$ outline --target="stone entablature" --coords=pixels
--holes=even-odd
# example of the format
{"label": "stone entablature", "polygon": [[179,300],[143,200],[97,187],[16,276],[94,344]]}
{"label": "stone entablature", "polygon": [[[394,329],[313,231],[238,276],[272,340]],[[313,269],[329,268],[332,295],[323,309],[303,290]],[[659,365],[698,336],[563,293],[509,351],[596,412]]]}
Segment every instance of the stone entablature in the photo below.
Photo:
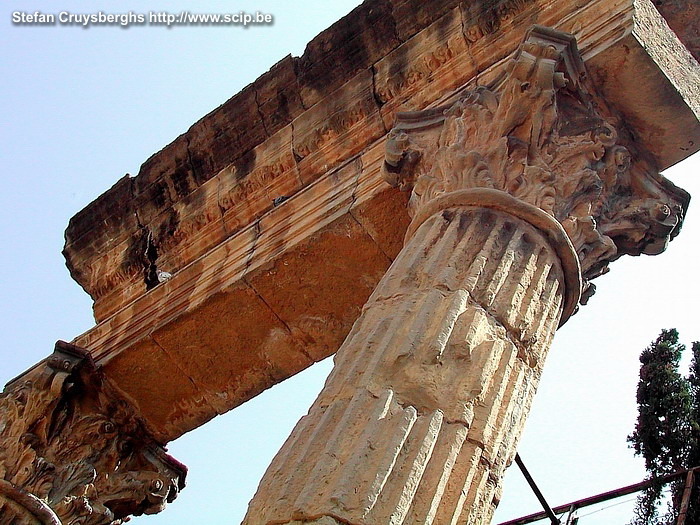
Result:
{"label": "stone entablature", "polygon": [[287,58],[143,165],[138,176],[124,178],[70,222],[64,252],[72,275],[94,297],[97,325],[9,384],[0,398],[0,510],[9,520],[117,525],[131,514],[156,513],[182,489],[186,471],[161,446],[338,350],[336,366],[319,398],[272,464],[250,508],[247,523],[289,523],[298,520],[338,523],[487,523],[499,499],[501,474],[512,458],[555,330],[593,293],[592,281],[622,254],[660,253],[679,230],[690,198],[658,172],[700,149],[700,68],[648,0],[434,0],[370,0],[310,43],[301,59]]}
{"label": "stone entablature", "polygon": [[[144,164],[136,178],[124,177],[108,192],[73,219],[67,231],[65,253],[72,275],[94,299],[96,320],[104,320],[158,284],[157,271],[175,273],[271,211],[275,199],[291,196],[370,146],[391,128],[397,110],[431,107],[447,93],[469,82],[488,83],[488,70],[508,56],[526,28],[536,22],[575,34],[594,76],[606,75],[616,47],[628,46],[630,37],[652,54],[655,48],[668,49],[669,42],[644,33],[644,29],[655,25],[652,3],[640,0],[586,2],[542,0],[502,0],[495,2],[435,1],[419,9],[410,2],[375,1],[365,3],[310,43],[303,57],[285,59]],[[622,115],[633,117],[640,138],[661,169],[676,162],[699,144],[700,133],[686,117],[686,137],[682,145],[660,141],[650,115],[640,115],[634,99],[627,90],[613,101]],[[679,72],[673,83],[682,91],[693,85],[679,55],[665,72]],[[617,64],[616,76],[632,68],[636,76],[640,63]],[[664,118],[663,110],[656,107],[654,119]],[[610,80],[601,90],[618,90]],[[647,79],[659,95],[657,79]],[[675,105],[664,93],[662,105]],[[596,64],[597,55],[606,56]],[[327,62],[332,68],[318,67]]]}
{"label": "stone entablature", "polygon": [[[528,27],[537,22],[574,34],[594,84],[613,112],[618,135],[624,142],[630,133],[649,168],[636,164],[642,171],[655,172],[691,154],[700,144],[698,85],[698,73],[649,1],[505,1],[487,4],[440,1],[416,2],[368,2],[314,40],[301,59],[286,59],[146,163],[137,178],[126,178],[76,217],[68,228],[66,254],[74,276],[96,298],[97,326],[73,342],[90,350],[116,384],[133,400],[161,441],[169,441],[337,350],[373,289],[399,250],[409,219],[404,206],[406,195],[387,186],[381,174],[387,132],[399,111],[453,105],[466,91],[495,86]],[[153,387],[163,370],[172,380],[167,393]],[[172,274],[172,278],[159,283],[158,270]],[[213,373],[205,363],[219,363]],[[603,268],[586,268],[591,275]]]}

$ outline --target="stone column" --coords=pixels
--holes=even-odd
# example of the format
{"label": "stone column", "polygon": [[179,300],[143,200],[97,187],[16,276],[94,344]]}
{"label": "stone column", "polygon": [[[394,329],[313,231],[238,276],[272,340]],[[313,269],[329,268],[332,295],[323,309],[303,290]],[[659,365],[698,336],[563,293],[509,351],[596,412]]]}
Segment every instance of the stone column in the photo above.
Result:
{"label": "stone column", "polygon": [[336,356],[334,369],[320,395],[271,464],[249,509],[245,524],[297,523],[408,524],[488,523],[500,498],[500,480],[507,465],[512,461],[554,331],[594,292],[589,280],[607,271],[607,264],[625,253],[658,253],[678,230],[689,196],[658,175],[644,152],[636,152],[604,103],[593,96],[572,36],[537,27],[531,30],[504,74],[493,85],[464,92],[449,106],[400,115],[387,141],[386,180],[410,191],[411,222],[403,249],[378,286]]}
{"label": "stone column", "polygon": [[129,515],[155,514],[175,498],[184,485],[186,468],[167,454],[152,438],[132,407],[107,380],[86,351],[59,340],[53,354],[43,362],[9,383],[0,397],[0,525],[28,524],[55,525],[116,525]]}

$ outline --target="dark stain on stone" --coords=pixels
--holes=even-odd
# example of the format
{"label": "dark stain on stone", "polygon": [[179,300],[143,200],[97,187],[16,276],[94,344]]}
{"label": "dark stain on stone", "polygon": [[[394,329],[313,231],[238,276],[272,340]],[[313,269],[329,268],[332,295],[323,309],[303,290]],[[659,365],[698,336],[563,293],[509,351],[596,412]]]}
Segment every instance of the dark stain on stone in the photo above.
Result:
{"label": "dark stain on stone", "polygon": [[176,210],[172,209],[167,215],[167,218],[159,225],[157,238],[160,244],[167,241],[165,240],[170,238],[174,235],[178,228],[180,223],[179,214]]}
{"label": "dark stain on stone", "polygon": [[291,113],[289,107],[289,102],[288,98],[284,92],[279,92],[277,98],[278,104],[276,110],[272,115],[274,122],[273,133],[279,129],[278,126],[281,122],[285,124],[292,121]]}
{"label": "dark stain on stone", "polygon": [[177,168],[173,171],[169,177],[175,190],[176,195],[181,198],[189,194],[194,189],[190,183],[190,170],[188,170],[188,163],[184,163],[180,162]]}
{"label": "dark stain on stone", "polygon": [[148,196],[148,200],[152,202],[157,208],[161,208],[165,206],[169,201],[168,190],[166,184],[161,180],[160,180],[153,184],[149,190],[147,190]]}
{"label": "dark stain on stone", "polygon": [[472,214],[463,210],[460,214],[457,228],[458,238],[460,241],[463,237],[468,227],[472,220]]}
{"label": "dark stain on stone", "polygon": [[455,212],[450,209],[446,209],[442,211],[442,216],[445,224],[449,224],[454,218],[454,216]]}
{"label": "dark stain on stone", "polygon": [[236,180],[240,181],[249,175],[254,169],[256,165],[257,157],[255,150],[251,150],[245,154],[235,161],[235,166],[236,170],[235,174]]}
{"label": "dark stain on stone", "polygon": [[159,284],[158,277],[158,272],[156,263],[158,256],[158,251],[153,239],[151,232],[149,231],[145,237],[143,256],[144,270],[144,280],[147,291],[153,288]]}
{"label": "dark stain on stone", "polygon": [[400,43],[396,36],[395,26],[389,3],[384,0],[361,4],[345,17],[321,33],[308,44],[302,57],[296,59],[296,71],[301,85],[309,87],[324,95],[328,94],[351,78],[362,69],[366,69]]}

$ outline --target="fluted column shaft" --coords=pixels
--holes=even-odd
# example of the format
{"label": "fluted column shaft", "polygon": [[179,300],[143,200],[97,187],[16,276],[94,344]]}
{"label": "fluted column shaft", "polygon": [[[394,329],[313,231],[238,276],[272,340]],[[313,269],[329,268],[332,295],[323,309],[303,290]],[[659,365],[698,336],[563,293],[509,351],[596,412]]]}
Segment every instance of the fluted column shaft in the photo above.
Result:
{"label": "fluted column shaft", "polygon": [[589,281],[606,272],[610,262],[625,254],[658,254],[678,232],[690,197],[654,171],[653,163],[616,129],[603,99],[594,96],[573,36],[534,25],[494,86],[478,86],[446,105],[397,115],[394,127],[387,136],[383,174],[388,183],[411,192],[409,210],[412,220],[403,249],[377,287],[336,356],[335,367],[308,415],[302,418],[264,476],[244,523],[250,525],[316,522],[320,524],[488,524],[500,497],[500,481],[505,467],[512,461],[554,332],[596,289]]}
{"label": "fluted column shaft", "polygon": [[539,380],[542,363],[561,316],[564,297],[564,273],[558,256],[543,234],[526,221],[503,211],[474,207],[454,207],[437,212],[417,229],[380,283],[335,358],[335,366],[315,404],[297,426],[269,468],[251,505],[245,523],[252,525],[335,518],[344,524],[487,523],[498,501],[502,472],[511,459]]}

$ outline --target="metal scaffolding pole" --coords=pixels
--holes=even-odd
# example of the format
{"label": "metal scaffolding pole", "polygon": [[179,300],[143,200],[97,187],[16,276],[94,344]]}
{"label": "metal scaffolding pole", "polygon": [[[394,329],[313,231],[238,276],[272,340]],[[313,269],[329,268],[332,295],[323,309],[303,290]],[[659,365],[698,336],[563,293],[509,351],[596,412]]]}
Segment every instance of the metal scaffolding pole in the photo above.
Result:
{"label": "metal scaffolding pole", "polygon": [[[667,483],[686,476],[692,475],[700,469],[700,465],[689,469],[680,471],[623,487],[571,502],[555,507],[551,509],[543,511],[500,523],[499,525],[523,525],[541,520],[547,518],[552,519],[553,514],[556,520],[556,513],[561,513],[572,509],[578,509],[582,508],[630,494],[643,490],[656,483]],[[684,500],[685,502],[687,492],[688,504],[692,485],[688,488],[687,482],[684,494]],[[520,467],[519,457],[516,454],[516,461]],[[684,525],[679,516],[679,520],[677,525]],[[683,504],[680,511],[683,512]]]}

